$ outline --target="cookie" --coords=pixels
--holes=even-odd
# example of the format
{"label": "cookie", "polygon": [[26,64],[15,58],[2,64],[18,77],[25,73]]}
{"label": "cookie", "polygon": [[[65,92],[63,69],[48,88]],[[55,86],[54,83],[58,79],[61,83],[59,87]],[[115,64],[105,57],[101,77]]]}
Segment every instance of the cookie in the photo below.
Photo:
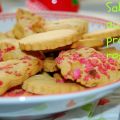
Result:
{"label": "cookie", "polygon": [[103,46],[104,45],[103,41],[98,39],[92,38],[87,38],[85,39],[81,39],[78,41],[72,44],[71,48],[85,47],[94,47],[94,48]]}
{"label": "cookie", "polygon": [[7,31],[9,32],[1,33],[0,34],[0,40],[3,40],[9,38],[15,38],[13,33],[11,32],[13,31]]}
{"label": "cookie", "polygon": [[19,59],[25,56],[26,54],[21,51],[19,47],[18,41],[14,39],[11,38],[7,39],[9,38],[6,39],[5,37],[4,39],[0,41],[0,54],[1,52],[0,57],[0,61],[4,61],[14,59]]}
{"label": "cookie", "polygon": [[120,50],[119,50],[114,47],[109,47],[111,48],[99,48],[99,51],[106,55],[108,58],[112,58],[118,61],[119,65],[119,69],[120,67]]}
{"label": "cookie", "polygon": [[4,33],[0,33],[0,40],[2,40],[6,38],[6,35]]}
{"label": "cookie", "polygon": [[78,37],[78,32],[76,30],[68,29],[60,29],[62,30],[47,31],[49,32],[40,33],[28,36],[24,38],[23,38],[19,41],[20,45],[20,48],[23,50],[29,51],[32,50],[34,51],[39,50],[51,50],[61,47],[72,44],[74,42],[78,40],[79,36]]}
{"label": "cookie", "polygon": [[109,29],[100,30],[93,32],[84,34],[83,37],[84,39],[91,38],[95,38],[98,39],[96,38],[100,39],[104,39],[110,37],[116,37],[120,36],[120,29],[119,28],[117,29],[113,29],[115,28],[111,29],[113,28]]}
{"label": "cookie", "polygon": [[120,51],[118,49],[117,51],[115,47],[110,47],[108,48],[99,48],[98,50],[103,53],[105,54],[109,53],[113,53],[117,52],[120,53]]}
{"label": "cookie", "polygon": [[32,13],[28,11],[22,9],[18,9],[16,13],[16,21],[17,19],[16,24],[14,27],[12,31],[14,34],[15,38],[19,39],[32,34],[34,33],[38,33],[42,31],[43,31],[42,28],[45,23],[45,20],[40,16],[34,13]]}
{"label": "cookie", "polygon": [[56,81],[57,82],[64,83],[64,79],[61,75],[60,73],[54,73],[53,76]]}
{"label": "cookie", "polygon": [[15,37],[13,33],[13,31],[9,31],[5,33],[5,35],[7,38],[11,38],[15,39]]}
{"label": "cookie", "polygon": [[62,76],[67,80],[68,79],[79,83],[87,87],[91,87],[105,85],[105,84],[113,82],[119,80],[120,76],[118,75],[120,74],[119,67],[119,63],[115,60],[111,58],[108,58],[103,54],[96,50],[92,48],[77,48],[79,49],[75,49],[61,52],[57,58],[56,57],[56,62],[58,67],[61,71]]}
{"label": "cookie", "polygon": [[26,56],[20,60],[9,60],[4,62],[0,62],[0,95],[1,95],[11,88],[22,84],[23,82],[24,81],[31,76],[34,75],[42,69],[42,61],[39,60],[33,57],[29,56]]}
{"label": "cookie", "polygon": [[43,65],[43,70],[46,72],[54,72],[58,70],[57,66],[54,59],[55,58],[49,57],[45,59]]}
{"label": "cookie", "polygon": [[22,88],[28,92],[38,94],[57,94],[66,93],[79,91],[85,89],[79,85],[78,85],[74,83],[60,83],[55,81],[55,79],[48,74],[46,73],[41,73],[43,74],[36,75],[32,77],[31,77],[25,81],[24,82]]}
{"label": "cookie", "polygon": [[78,31],[79,35],[81,35],[88,32],[88,22],[85,20],[78,18],[67,18],[69,19],[55,20],[51,21],[47,21],[44,26],[44,30],[47,31],[53,30],[66,29],[74,29]]}
{"label": "cookie", "polygon": [[16,39],[18,39],[18,40],[26,36],[28,36],[32,34],[34,34],[34,32],[30,29],[21,25],[20,23],[16,23],[13,29],[12,30],[13,33]]}

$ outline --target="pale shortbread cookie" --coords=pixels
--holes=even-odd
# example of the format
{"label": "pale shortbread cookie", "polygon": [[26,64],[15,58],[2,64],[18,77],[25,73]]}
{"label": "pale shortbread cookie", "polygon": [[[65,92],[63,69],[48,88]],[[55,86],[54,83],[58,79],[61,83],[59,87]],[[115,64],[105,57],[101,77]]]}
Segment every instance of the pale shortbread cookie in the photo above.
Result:
{"label": "pale shortbread cookie", "polygon": [[22,9],[18,9],[16,13],[16,20],[17,20],[15,25],[12,31],[14,34],[15,38],[19,39],[32,34],[34,33],[38,33],[42,31],[43,31],[42,28],[44,26],[45,22],[45,20],[40,16],[36,14]]}
{"label": "pale shortbread cookie", "polygon": [[46,72],[54,72],[58,70],[57,66],[54,59],[55,58],[49,57],[45,59],[43,65],[43,70]]}
{"label": "pale shortbread cookie", "polygon": [[51,21],[47,21],[44,26],[45,27],[43,27],[45,31],[55,30],[62,29],[74,29],[78,31],[79,35],[81,35],[88,32],[88,22],[85,20],[78,18],[70,18],[66,19],[56,20]]}
{"label": "pale shortbread cookie", "polygon": [[111,58],[108,58],[103,54],[96,50],[92,48],[78,48],[80,49],[75,49],[61,52],[57,58],[56,57],[56,62],[58,67],[61,71],[62,76],[67,80],[68,79],[79,83],[87,87],[91,87],[104,85],[110,83],[111,83],[120,79],[120,75],[119,63],[115,60]]}
{"label": "pale shortbread cookie", "polygon": [[54,49],[68,45],[69,45],[78,40],[79,36],[78,37],[78,32],[76,30],[68,29],[60,29],[62,30],[47,31],[49,32],[40,33],[28,36],[24,38],[19,41],[20,45],[20,48],[23,50],[28,50],[26,51],[33,50],[33,51],[40,50],[50,50]]}
{"label": "pale shortbread cookie", "polygon": [[110,37],[116,37],[120,36],[120,28],[116,29],[113,28],[109,29],[100,30],[93,32],[84,34],[83,37],[85,39],[90,38],[103,39]]}
{"label": "pale shortbread cookie", "polygon": [[104,45],[104,43],[100,38],[100,40],[97,38],[98,39],[94,38],[87,38],[85,39],[81,39],[78,41],[72,44],[71,48],[85,47],[95,47],[93,48],[97,47],[100,47]]}
{"label": "pale shortbread cookie", "polygon": [[0,95],[1,95],[7,91],[9,89],[18,85],[21,85],[23,82],[25,80],[31,76],[34,75],[42,69],[42,61],[39,60],[31,56],[26,56],[20,60],[9,60],[4,62],[0,62]]}
{"label": "pale shortbread cookie", "polygon": [[36,75],[32,77],[31,77],[25,81],[24,82],[22,88],[28,92],[38,94],[55,94],[66,93],[79,91],[85,89],[79,85],[78,85],[74,83],[62,83],[56,82],[56,80],[48,74],[46,73],[41,73],[43,74]]}

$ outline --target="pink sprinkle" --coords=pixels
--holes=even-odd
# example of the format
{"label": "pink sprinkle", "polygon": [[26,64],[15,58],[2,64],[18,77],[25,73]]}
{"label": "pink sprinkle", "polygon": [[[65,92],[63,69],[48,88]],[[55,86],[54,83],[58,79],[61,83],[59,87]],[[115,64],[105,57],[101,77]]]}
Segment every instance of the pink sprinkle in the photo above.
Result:
{"label": "pink sprinkle", "polygon": [[115,67],[114,68],[112,65],[111,70],[116,70]]}
{"label": "pink sprinkle", "polygon": [[68,72],[67,74],[63,76],[65,81],[66,80],[69,78],[70,73]]}
{"label": "pink sprinkle", "polygon": [[94,66],[100,65],[99,64],[99,63],[97,59],[95,58],[91,59],[89,59],[89,62]]}
{"label": "pink sprinkle", "polygon": [[115,65],[115,60],[114,60],[111,58],[109,58],[108,61],[110,64]]}
{"label": "pink sprinkle", "polygon": [[3,51],[0,50],[0,61],[3,61]]}
{"label": "pink sprinkle", "polygon": [[102,62],[106,62],[107,59],[106,58],[102,58]]}
{"label": "pink sprinkle", "polygon": [[63,58],[62,57],[58,57],[55,59],[57,64],[60,64],[62,62]]}
{"label": "pink sprinkle", "polygon": [[72,54],[72,60],[78,60],[80,56],[78,53],[74,53],[76,54]]}
{"label": "pink sprinkle", "polygon": [[95,74],[97,75],[95,77],[99,79],[101,78],[99,74]]}
{"label": "pink sprinkle", "polygon": [[2,87],[3,83],[0,79],[0,87],[1,85]]}
{"label": "pink sprinkle", "polygon": [[107,70],[112,68],[111,67],[109,64],[105,63],[104,65],[103,63],[104,66]]}
{"label": "pink sprinkle", "polygon": [[90,77],[89,75],[87,76],[85,76],[84,79],[86,81],[88,81]]}
{"label": "pink sprinkle", "polygon": [[22,58],[20,59],[23,60],[31,60],[31,57],[27,55]]}
{"label": "pink sprinkle", "polygon": [[79,79],[81,77],[81,73],[80,69],[76,69],[75,71],[74,69],[73,75],[74,79]]}
{"label": "pink sprinkle", "polygon": [[93,69],[93,66],[89,63],[87,64],[86,65],[86,70],[84,71],[88,72]]}
{"label": "pink sprinkle", "polygon": [[105,60],[107,58],[102,54],[93,54],[92,57],[96,57],[102,60]]}
{"label": "pink sprinkle", "polygon": [[99,70],[102,74],[107,75],[107,71],[102,68],[103,67],[99,67]]}
{"label": "pink sprinkle", "polygon": [[11,47],[10,47],[6,49],[5,48],[5,52],[8,52],[12,50],[15,50],[15,47],[13,46]]}
{"label": "pink sprinkle", "polygon": [[85,58],[81,58],[79,59],[80,63],[85,64],[87,62]]}
{"label": "pink sprinkle", "polygon": [[60,79],[56,80],[56,82],[60,83],[64,83],[64,79]]}

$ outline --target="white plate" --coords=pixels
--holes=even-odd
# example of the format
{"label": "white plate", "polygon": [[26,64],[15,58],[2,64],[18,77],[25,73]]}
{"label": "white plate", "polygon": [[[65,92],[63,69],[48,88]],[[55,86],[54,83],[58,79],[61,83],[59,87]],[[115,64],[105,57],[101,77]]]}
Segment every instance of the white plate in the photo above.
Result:
{"label": "white plate", "polygon": [[[38,96],[22,97],[24,96],[18,97],[0,97],[0,117],[6,117],[10,118],[11,117],[13,119],[12,117],[16,118],[20,117],[21,118],[27,117],[28,119],[39,116],[47,115],[49,114],[63,111],[78,107],[79,106],[85,105],[85,104],[96,100],[112,92],[116,89],[120,87],[120,81],[117,81],[117,82],[101,87],[79,92],[67,94],[59,95],[42,96]],[[93,31],[101,29],[105,29],[105,24],[109,21],[91,17],[83,16],[71,13],[55,12],[41,11],[39,14],[48,19],[56,19],[69,18],[76,17],[85,19],[89,21],[89,31]],[[15,14],[2,14],[4,15],[0,15],[0,32],[7,31],[12,28],[12,27],[15,22]]]}

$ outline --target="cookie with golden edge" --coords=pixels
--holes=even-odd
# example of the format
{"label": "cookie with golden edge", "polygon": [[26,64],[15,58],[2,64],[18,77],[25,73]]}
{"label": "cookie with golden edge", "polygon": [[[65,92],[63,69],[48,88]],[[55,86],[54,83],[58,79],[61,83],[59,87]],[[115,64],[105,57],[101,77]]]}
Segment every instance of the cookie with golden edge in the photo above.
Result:
{"label": "cookie with golden edge", "polygon": [[0,59],[1,57],[0,61],[4,61],[12,59],[18,59],[23,58],[26,54],[20,50],[18,41],[14,39],[10,38],[4,38],[4,39],[0,41],[0,54],[1,52]]}
{"label": "cookie with golden edge", "polygon": [[85,39],[89,38],[88,39],[90,38],[103,39],[110,37],[116,37],[120,36],[120,28],[115,28],[117,29],[113,28],[110,28],[112,29],[107,29],[95,31],[96,32],[87,33],[83,35],[83,38]]}
{"label": "cookie with golden edge", "polygon": [[23,82],[24,81],[31,76],[34,75],[39,72],[42,68],[42,61],[39,60],[31,56],[26,56],[20,60],[9,60],[4,62],[0,62],[0,95],[4,94],[5,92],[11,88],[22,84]]}
{"label": "cookie with golden edge", "polygon": [[94,38],[88,38],[84,39],[81,39],[76,42],[72,44],[71,48],[85,47],[94,47],[92,48],[100,47],[104,45],[104,43],[100,38],[100,40],[97,38],[98,39]]}
{"label": "cookie with golden edge", "polygon": [[62,29],[60,30],[55,30],[42,33],[34,34],[21,39],[19,42],[20,44],[20,48],[23,50],[29,51],[32,50],[34,51],[39,50],[52,50],[57,48],[66,46],[71,44],[79,39],[78,32],[76,30],[70,29]]}
{"label": "cookie with golden edge", "polygon": [[119,50],[114,47],[111,47],[107,48],[99,48],[99,51],[106,55],[106,56],[110,58],[111,56],[112,58],[117,60],[119,64],[119,69],[120,67],[120,50]]}
{"label": "cookie with golden edge", "polygon": [[17,20],[15,25],[12,31],[14,34],[15,38],[19,39],[32,34],[34,33],[38,33],[42,31],[43,31],[42,28],[45,23],[45,20],[40,16],[34,13],[30,12],[26,10],[20,9],[18,9],[16,13],[16,20]]}
{"label": "cookie with golden edge", "polygon": [[14,36],[12,32],[13,31],[7,31],[9,32],[1,33],[0,34],[0,40],[3,40],[9,38],[14,38]]}
{"label": "cookie with golden edge", "polygon": [[43,65],[43,70],[46,72],[54,72],[58,70],[57,66],[54,59],[55,58],[49,57],[45,59]]}
{"label": "cookie with golden edge", "polygon": [[31,77],[25,81],[24,82],[22,86],[22,88],[28,92],[38,94],[54,94],[67,93],[79,91],[85,89],[79,85],[78,85],[74,83],[62,83],[56,82],[56,80],[48,74],[46,73],[41,73],[43,74],[36,75],[32,77]]}
{"label": "cookie with golden edge", "polygon": [[91,87],[104,85],[110,83],[111,83],[120,79],[119,73],[120,75],[119,67],[119,63],[115,60],[111,58],[107,58],[107,56],[106,56],[100,52],[95,50],[96,49],[90,48],[83,47],[83,48],[74,49],[66,51],[61,52],[57,58],[56,57],[56,62],[58,67],[61,71],[61,73],[65,80],[69,80],[74,81],[83,85],[87,87]]}
{"label": "cookie with golden edge", "polygon": [[99,48],[98,50],[103,53],[107,55],[109,53],[116,53],[120,54],[120,50],[118,50],[114,47],[110,47],[108,48]]}
{"label": "cookie with golden edge", "polygon": [[81,35],[88,32],[88,22],[85,20],[78,18],[70,18],[66,19],[56,20],[50,21],[46,21],[46,22],[43,28],[44,28],[45,31],[55,30],[62,29],[74,29],[78,31],[79,35]]}
{"label": "cookie with golden edge", "polygon": [[[17,22],[19,22],[23,23],[24,27],[25,26],[31,23],[32,26],[31,27],[33,27],[33,26],[36,27],[34,25],[38,25],[36,26],[40,28],[45,24],[45,21],[43,17],[39,16],[39,15],[29,11],[22,9],[18,9],[16,13],[16,18]],[[35,30],[35,28],[32,28],[32,29],[33,31],[37,32],[39,31]]]}

